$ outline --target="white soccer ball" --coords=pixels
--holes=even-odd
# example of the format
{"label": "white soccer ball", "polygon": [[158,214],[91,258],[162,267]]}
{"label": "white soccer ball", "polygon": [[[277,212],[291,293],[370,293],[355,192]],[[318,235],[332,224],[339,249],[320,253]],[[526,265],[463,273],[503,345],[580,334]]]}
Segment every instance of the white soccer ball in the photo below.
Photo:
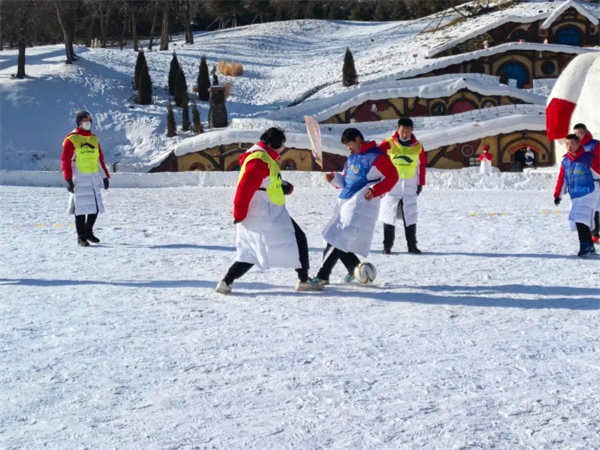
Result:
{"label": "white soccer ball", "polygon": [[367,284],[372,282],[375,280],[377,273],[374,265],[368,262],[363,262],[358,265],[355,269],[354,274],[355,278],[359,283],[363,284]]}

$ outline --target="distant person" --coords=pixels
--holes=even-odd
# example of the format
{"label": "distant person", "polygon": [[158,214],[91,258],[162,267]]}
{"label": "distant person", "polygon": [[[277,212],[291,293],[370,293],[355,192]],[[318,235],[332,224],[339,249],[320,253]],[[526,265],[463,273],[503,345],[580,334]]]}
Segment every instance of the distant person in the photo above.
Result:
{"label": "distant person", "polygon": [[[578,136],[581,145],[586,152],[591,152],[599,162],[600,160],[600,141],[594,139],[591,133],[584,124],[580,123],[574,126],[573,133]],[[599,203],[595,213],[595,224],[592,230],[592,240],[597,245],[600,241],[600,196],[599,199]]]}
{"label": "distant person", "polygon": [[382,198],[379,214],[379,221],[383,223],[384,240],[382,254],[390,254],[394,244],[397,219],[401,218],[409,254],[422,254],[421,250],[417,246],[417,230],[418,208],[417,198],[420,194],[426,181],[426,166],[427,160],[424,147],[417,139],[413,133],[414,127],[413,121],[409,118],[401,118],[398,122],[398,127],[394,134],[380,143],[379,148],[387,153],[398,173],[399,180],[392,189]]}
{"label": "distant person", "polygon": [[96,244],[101,241],[92,233],[98,214],[105,212],[102,197],[101,188],[108,189],[110,176],[105,163],[98,137],[91,132],[93,120],[89,112],[80,110],[76,115],[76,129],[67,135],[63,143],[62,160],[62,167],[64,179],[67,183],[67,190],[71,193],[69,205],[69,213],[74,214],[79,246],[88,247],[90,242]]}
{"label": "distant person", "polygon": [[260,141],[240,156],[239,161],[241,167],[234,202],[233,216],[237,234],[236,244],[237,250],[236,260],[231,266],[225,276],[216,286],[216,292],[223,294],[231,294],[233,282],[243,276],[255,265],[261,270],[273,268],[295,268],[298,275],[295,291],[312,291],[323,290],[323,286],[312,282],[309,276],[309,253],[306,235],[289,214],[285,205],[285,195],[291,195],[294,186],[282,180],[279,167],[276,161],[285,147],[286,137],[281,129],[273,127],[265,131],[260,137]]}
{"label": "distant person", "polygon": [[577,230],[580,243],[579,257],[596,254],[591,232],[593,227],[595,211],[600,200],[600,163],[598,156],[584,150],[579,144],[579,139],[576,134],[571,134],[566,137],[565,142],[567,153],[562,160],[558,179],[554,195],[554,204],[558,206],[564,193],[568,192],[571,199],[571,207],[569,218],[572,230]]}
{"label": "distant person", "polygon": [[527,148],[524,156],[525,160],[525,164],[526,168],[530,168],[530,169],[534,168],[535,154],[529,145]]}
{"label": "distant person", "polygon": [[489,152],[490,148],[488,145],[484,145],[482,154],[479,156],[480,164],[480,174],[492,174],[492,165],[493,155]]}

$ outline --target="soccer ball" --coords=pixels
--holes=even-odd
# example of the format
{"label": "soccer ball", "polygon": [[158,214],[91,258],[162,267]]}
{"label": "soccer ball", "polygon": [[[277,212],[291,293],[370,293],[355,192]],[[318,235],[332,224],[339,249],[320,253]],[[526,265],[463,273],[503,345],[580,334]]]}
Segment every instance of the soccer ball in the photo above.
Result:
{"label": "soccer ball", "polygon": [[367,262],[360,263],[355,269],[354,272],[355,279],[362,284],[366,284],[370,283],[374,281],[377,273],[375,267],[371,263]]}

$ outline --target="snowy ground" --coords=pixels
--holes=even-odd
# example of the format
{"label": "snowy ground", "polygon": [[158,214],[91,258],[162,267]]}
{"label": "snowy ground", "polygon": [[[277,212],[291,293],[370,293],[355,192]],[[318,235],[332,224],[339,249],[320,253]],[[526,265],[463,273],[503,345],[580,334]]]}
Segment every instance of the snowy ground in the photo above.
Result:
{"label": "snowy ground", "polygon": [[[372,287],[334,285],[322,293],[294,293],[294,271],[252,272],[235,285],[235,295],[224,299],[211,290],[234,258],[234,231],[230,216],[232,188],[113,189],[105,197],[108,213],[99,219],[97,234],[105,243],[90,249],[77,248],[72,220],[65,215],[67,195],[64,189],[1,186],[0,243],[1,349],[0,448],[9,449],[406,449],[599,449],[599,260],[578,260],[576,236],[567,230],[566,205],[554,210],[549,192],[505,190],[425,190],[422,195],[419,234],[423,256],[407,256],[400,240],[395,256],[379,255],[381,234],[378,230],[371,259],[380,275]],[[319,264],[322,243],[319,236],[335,200],[333,190],[298,188],[289,201],[289,210],[308,235],[313,268]]]}

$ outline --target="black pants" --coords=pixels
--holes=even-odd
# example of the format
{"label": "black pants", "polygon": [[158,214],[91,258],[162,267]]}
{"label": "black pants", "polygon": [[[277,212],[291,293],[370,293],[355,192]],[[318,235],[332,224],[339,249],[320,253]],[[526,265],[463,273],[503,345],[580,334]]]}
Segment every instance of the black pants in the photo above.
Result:
{"label": "black pants", "polygon": [[89,214],[86,221],[86,215],[76,215],[75,220],[76,228],[78,236],[84,239],[88,236],[92,234],[94,225],[96,221],[98,214]]}
{"label": "black pants", "polygon": [[[398,206],[399,212],[402,208],[402,216],[404,227],[406,241],[409,248],[416,247],[417,242],[416,239],[416,224],[406,226],[403,209],[403,200],[400,200]],[[391,250],[394,244],[395,240],[395,235],[396,225],[384,224],[384,239],[383,243],[383,247]]]}
{"label": "black pants", "polygon": [[592,243],[592,234],[590,229],[587,225],[579,223],[576,223],[577,231],[578,231],[579,241],[582,243]]}
{"label": "black pants", "polygon": [[595,214],[595,226],[593,230],[592,231],[592,235],[598,237],[600,237],[600,211],[596,211]]}
{"label": "black pants", "polygon": [[333,269],[340,259],[350,274],[353,274],[354,270],[360,263],[359,258],[353,253],[343,251],[333,247],[329,244],[327,244],[324,254],[324,258],[323,263],[316,277],[322,280],[329,280]]}
{"label": "black pants", "polygon": [[[309,263],[308,245],[306,236],[302,229],[298,226],[296,222],[292,219],[300,260],[301,268],[296,270],[299,279],[302,283],[308,281]],[[223,280],[226,284],[231,285],[235,280],[240,278],[248,272],[254,265],[250,263],[240,262],[235,261],[229,269]]]}

